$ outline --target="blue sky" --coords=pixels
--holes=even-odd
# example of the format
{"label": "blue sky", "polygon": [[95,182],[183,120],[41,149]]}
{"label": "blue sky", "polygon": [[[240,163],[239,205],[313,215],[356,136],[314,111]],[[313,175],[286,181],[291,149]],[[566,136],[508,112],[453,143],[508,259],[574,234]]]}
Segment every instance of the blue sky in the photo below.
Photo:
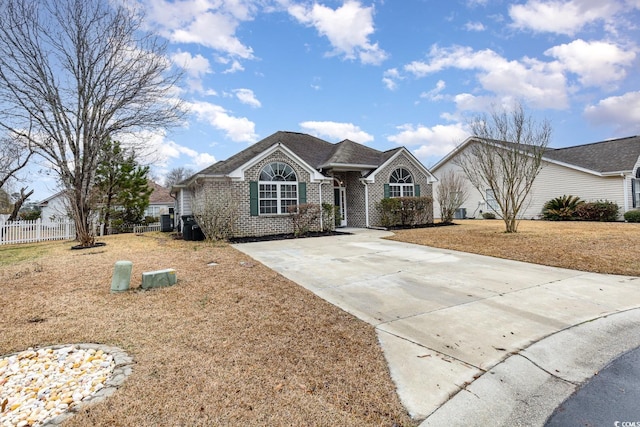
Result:
{"label": "blue sky", "polygon": [[[186,70],[179,92],[190,110],[183,127],[143,135],[154,153],[153,172],[159,178],[173,167],[184,166],[197,170],[230,156],[278,130],[305,132],[332,142],[348,139],[382,150],[405,145],[429,168],[467,137],[467,118],[519,99],[536,119],[549,118],[554,129],[551,146],[560,147],[640,134],[640,0],[531,0],[512,2],[497,0],[350,0],[346,1],[260,0],[139,0],[149,29],[167,39],[169,59]],[[33,196],[37,200],[50,195],[45,188]]]}

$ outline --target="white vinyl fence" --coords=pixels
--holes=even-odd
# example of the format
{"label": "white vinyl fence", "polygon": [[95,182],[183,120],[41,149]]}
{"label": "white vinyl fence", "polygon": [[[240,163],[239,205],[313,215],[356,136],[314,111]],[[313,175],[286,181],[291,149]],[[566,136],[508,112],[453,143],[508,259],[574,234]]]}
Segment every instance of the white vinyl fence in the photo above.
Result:
{"label": "white vinyl fence", "polygon": [[48,221],[39,219],[34,221],[20,221],[10,222],[0,221],[0,245],[7,244],[29,243],[53,240],[65,240],[76,239],[74,222],[69,220],[57,221]]}

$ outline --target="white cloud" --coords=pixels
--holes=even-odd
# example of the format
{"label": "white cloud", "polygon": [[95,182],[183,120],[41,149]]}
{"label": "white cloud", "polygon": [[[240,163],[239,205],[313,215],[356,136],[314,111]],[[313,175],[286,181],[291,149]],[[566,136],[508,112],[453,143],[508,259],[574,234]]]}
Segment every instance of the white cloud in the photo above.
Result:
{"label": "white cloud", "polygon": [[244,71],[244,68],[239,61],[235,60],[234,60],[231,65],[230,67],[223,71],[223,74],[230,74],[241,71]]}
{"label": "white cloud", "polygon": [[348,139],[363,144],[374,140],[373,136],[363,131],[356,125],[349,123],[343,123],[327,121],[308,121],[300,123],[301,128],[306,132],[318,137],[325,137],[337,141]]}
{"label": "white cloud", "polygon": [[420,159],[424,161],[429,160],[434,161],[447,154],[468,137],[469,133],[465,129],[464,125],[459,123],[448,125],[437,125],[432,127],[428,127],[421,125],[406,124],[398,127],[399,133],[387,137],[388,140],[404,146],[420,146],[412,152]]}
{"label": "white cloud", "polygon": [[530,0],[523,4],[517,4],[509,6],[509,14],[513,21],[513,26],[520,29],[529,29],[536,32],[549,32],[561,34],[572,35],[588,24],[598,21],[608,21],[621,10],[622,6],[621,2],[617,0],[604,1],[598,0]]}
{"label": "white cloud", "polygon": [[257,135],[255,132],[255,123],[244,117],[235,117],[231,115],[221,106],[202,101],[185,102],[187,108],[200,120],[208,123],[215,128],[223,131],[229,139],[238,142],[247,142],[252,143],[257,140]]}
{"label": "white cloud", "polygon": [[395,90],[397,87],[397,82],[403,79],[399,72],[397,68],[387,69],[383,74],[383,78],[382,80],[388,90]]}
{"label": "white cloud", "polygon": [[592,123],[598,125],[609,125],[614,127],[619,134],[628,135],[640,134],[640,91],[635,91],[619,96],[613,96],[599,101],[597,105],[590,105],[585,108],[584,113],[585,117]]}
{"label": "white cloud", "polygon": [[179,51],[171,55],[172,61],[184,69],[189,76],[196,78],[201,78],[205,75],[211,72],[210,64],[208,60],[199,54],[192,56],[191,53]]}
{"label": "white cloud", "polygon": [[233,90],[238,100],[243,103],[251,106],[252,107],[257,108],[261,107],[261,103],[255,96],[252,90],[244,88]]}
{"label": "white cloud", "polygon": [[408,64],[403,68],[418,77],[423,77],[450,68],[478,71],[477,78],[483,89],[494,93],[500,97],[513,97],[526,100],[534,107],[563,109],[568,106],[568,98],[566,88],[566,81],[561,65],[555,61],[547,63],[534,59],[526,57],[518,61],[513,60],[509,61],[490,49],[475,51],[471,47],[455,46],[444,49],[434,45],[429,54],[429,62],[415,61]]}
{"label": "white cloud", "polygon": [[436,101],[443,99],[443,95],[440,93],[446,88],[446,84],[443,80],[439,80],[436,84],[435,88],[427,92],[424,92],[420,94],[421,99],[422,98],[426,98],[431,100]]}
{"label": "white cloud", "polygon": [[631,51],[626,51],[614,44],[601,41],[586,42],[580,38],[569,43],[553,47],[545,51],[545,55],[556,57],[565,69],[578,75],[581,83],[586,86],[600,86],[624,79],[627,74],[625,67],[630,67],[637,55]]}
{"label": "white cloud", "polygon": [[246,46],[236,37],[236,30],[241,22],[251,20],[256,7],[254,2],[246,0],[227,1],[223,2],[202,0],[188,0],[177,2],[162,0],[148,0],[147,16],[152,23],[159,28],[161,34],[172,42],[181,43],[193,43],[212,48],[229,55],[246,59],[254,58],[251,47]]}
{"label": "white cloud", "polygon": [[469,31],[481,32],[486,30],[485,26],[480,22],[472,22],[470,21],[465,24],[465,28],[468,32]]}
{"label": "white cloud", "polygon": [[135,147],[137,153],[144,163],[151,165],[157,172],[167,168],[173,160],[178,159],[184,156],[188,157],[190,162],[200,167],[205,167],[215,162],[215,158],[211,155],[207,153],[201,153],[193,149],[179,144],[174,141],[167,138],[166,130],[144,130],[137,132],[118,135],[118,139],[125,146]]}
{"label": "white cloud", "polygon": [[202,169],[207,167],[217,162],[214,156],[207,153],[199,153],[197,156],[193,157],[193,163],[198,169]]}
{"label": "white cloud", "polygon": [[322,36],[326,36],[335,50],[330,55],[343,55],[348,59],[358,59],[365,64],[379,64],[387,58],[387,53],[379,47],[377,43],[371,43],[369,38],[374,32],[373,18],[374,10],[373,6],[365,7],[358,1],[352,0],[346,0],[342,6],[334,10],[326,6],[316,3],[309,7],[299,4],[289,6],[288,11],[297,21],[308,26],[313,26]]}
{"label": "white cloud", "polygon": [[179,51],[171,55],[171,60],[180,67],[185,70],[187,77],[187,84],[191,90],[199,92],[204,92],[204,89],[202,79],[205,75],[211,73],[211,69],[209,61],[200,54],[193,56],[188,52]]}

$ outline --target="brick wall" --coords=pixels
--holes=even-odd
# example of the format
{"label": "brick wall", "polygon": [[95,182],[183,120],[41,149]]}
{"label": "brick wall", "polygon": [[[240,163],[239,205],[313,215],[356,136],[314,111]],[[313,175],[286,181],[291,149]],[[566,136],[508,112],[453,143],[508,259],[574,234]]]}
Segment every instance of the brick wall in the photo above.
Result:
{"label": "brick wall", "polygon": [[[298,182],[306,182],[307,196],[307,203],[311,203],[321,205],[322,202],[333,203],[333,185],[329,182],[322,183],[316,182],[310,182],[310,174],[285,153],[281,151],[277,151],[245,171],[244,181],[236,181],[228,179],[208,179],[202,184],[197,186],[194,196],[194,200],[198,200],[206,191],[210,192],[209,197],[215,197],[218,193],[222,199],[224,193],[232,192],[238,201],[238,220],[236,224],[236,230],[235,237],[259,236],[292,233],[293,229],[291,218],[287,215],[268,215],[250,216],[250,191],[249,186],[251,181],[258,181],[261,170],[268,164],[274,162],[284,162],[293,168],[297,176]],[[321,231],[320,219],[311,227],[311,231]],[[320,200],[320,192],[322,192],[322,200]]]}
{"label": "brick wall", "polygon": [[[380,226],[380,216],[377,205],[384,196],[384,184],[389,183],[389,179],[392,172],[398,168],[403,168],[409,171],[412,175],[415,184],[420,184],[421,196],[433,196],[433,190],[432,185],[428,183],[427,177],[421,170],[414,166],[405,153],[401,153],[400,155],[384,168],[377,172],[375,176],[375,183],[369,185],[369,217],[371,226]],[[433,204],[432,202],[429,211],[429,223],[433,223]]]}

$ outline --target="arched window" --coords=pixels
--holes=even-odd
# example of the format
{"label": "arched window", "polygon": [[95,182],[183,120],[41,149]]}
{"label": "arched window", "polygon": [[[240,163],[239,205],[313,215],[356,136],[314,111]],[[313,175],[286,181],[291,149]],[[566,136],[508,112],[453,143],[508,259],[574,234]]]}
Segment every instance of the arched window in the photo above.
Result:
{"label": "arched window", "polygon": [[297,177],[292,167],[285,163],[279,162],[274,162],[265,166],[262,170],[259,177],[259,214],[284,214],[288,213],[288,207],[298,205],[298,186]]}
{"label": "arched window", "polygon": [[403,168],[398,168],[392,172],[389,181],[389,197],[414,197],[414,187],[413,178],[410,172]]}

